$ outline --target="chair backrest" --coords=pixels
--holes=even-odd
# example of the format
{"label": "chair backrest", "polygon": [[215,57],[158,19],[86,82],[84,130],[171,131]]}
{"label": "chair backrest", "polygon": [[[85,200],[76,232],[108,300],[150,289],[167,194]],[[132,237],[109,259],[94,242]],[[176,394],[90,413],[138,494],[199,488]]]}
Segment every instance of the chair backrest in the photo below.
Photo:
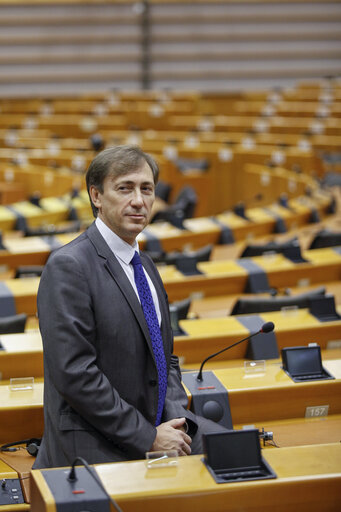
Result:
{"label": "chair backrest", "polygon": [[0,317],[0,334],[9,334],[20,333],[25,332],[26,323],[27,319],[27,315],[23,313],[21,314],[4,317]]}
{"label": "chair backrest", "polygon": [[60,234],[65,234],[69,233],[78,232],[81,228],[81,224],[79,220],[75,219],[70,219],[70,221],[67,225],[60,227],[54,225],[50,225],[47,227],[43,226],[39,227],[29,227],[28,225],[24,232],[24,237],[39,236],[54,236]]}
{"label": "chair backrest", "polygon": [[189,298],[181,301],[174,302],[169,305],[170,316],[171,320],[171,325],[174,336],[186,335],[185,331],[181,328],[179,324],[179,320],[186,319],[191,304],[191,300]]}
{"label": "chair backrest", "polygon": [[174,259],[174,263],[178,270],[179,270],[186,275],[194,275],[203,273],[197,268],[197,262],[209,261],[210,257],[213,247],[212,245],[208,245],[194,252],[186,253],[187,252],[179,253]]}
{"label": "chair backrest", "polygon": [[159,181],[156,186],[155,189],[155,196],[161,199],[167,203],[169,202],[169,198],[172,187],[169,184],[162,181]]}
{"label": "chair backrest", "polygon": [[179,171],[185,173],[192,170],[206,172],[209,168],[209,163],[207,159],[200,158],[200,159],[183,158],[179,158],[175,160],[175,164]]}
{"label": "chair backrest", "polygon": [[191,299],[188,298],[180,301],[177,301],[173,302],[169,305],[177,312],[177,316],[179,320],[186,319],[191,303]]}
{"label": "chair backrest", "polygon": [[341,232],[333,232],[324,228],[323,230],[319,231],[314,238],[311,243],[309,249],[313,249],[329,247],[341,246]]}
{"label": "chair backrest", "polygon": [[16,271],[14,277],[17,278],[36,277],[40,277],[42,273],[44,266],[42,265],[33,265],[31,266],[21,266],[16,268]]}
{"label": "chair backrest", "polygon": [[184,218],[192,218],[194,214],[198,199],[197,195],[194,189],[190,186],[184,186],[179,192],[174,202],[174,207],[180,209],[184,212]]}
{"label": "chair backrest", "polygon": [[247,245],[240,256],[241,258],[245,257],[249,257],[260,256],[267,252],[282,253],[286,251],[290,250],[291,247],[297,247],[299,242],[296,237],[282,243],[278,243],[274,241],[271,241],[264,244],[251,244]]}
{"label": "chair backrest", "polygon": [[295,306],[299,308],[309,308],[309,298],[317,296],[324,296],[326,291],[325,287],[320,287],[309,292],[293,296],[254,298],[241,298],[236,301],[231,312],[231,315],[251,314],[274,311],[279,311],[285,307]]}

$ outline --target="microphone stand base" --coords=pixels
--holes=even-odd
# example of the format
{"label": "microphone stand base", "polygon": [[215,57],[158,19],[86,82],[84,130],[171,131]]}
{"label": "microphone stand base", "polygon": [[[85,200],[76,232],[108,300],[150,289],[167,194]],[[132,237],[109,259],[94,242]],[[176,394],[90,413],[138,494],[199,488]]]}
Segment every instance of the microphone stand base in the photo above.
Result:
{"label": "microphone stand base", "polygon": [[203,372],[201,381],[197,379],[198,372],[186,372],[182,374],[182,381],[192,395],[190,408],[193,413],[211,420],[231,430],[233,429],[232,419],[231,414],[227,389],[222,384],[212,371],[206,371],[208,372]]}

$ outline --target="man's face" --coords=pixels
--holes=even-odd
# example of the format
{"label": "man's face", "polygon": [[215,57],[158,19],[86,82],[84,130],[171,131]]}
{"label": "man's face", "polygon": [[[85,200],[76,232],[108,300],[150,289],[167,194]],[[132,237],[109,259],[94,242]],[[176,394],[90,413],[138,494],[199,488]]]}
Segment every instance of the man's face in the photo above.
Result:
{"label": "man's face", "polygon": [[103,193],[99,192],[94,186],[90,186],[90,191],[92,202],[98,209],[98,217],[113,231],[121,238],[132,246],[136,237],[144,228],[149,222],[152,208],[155,197],[155,189],[152,171],[146,161],[141,167],[127,174],[115,177],[111,176],[107,176],[103,183]]}

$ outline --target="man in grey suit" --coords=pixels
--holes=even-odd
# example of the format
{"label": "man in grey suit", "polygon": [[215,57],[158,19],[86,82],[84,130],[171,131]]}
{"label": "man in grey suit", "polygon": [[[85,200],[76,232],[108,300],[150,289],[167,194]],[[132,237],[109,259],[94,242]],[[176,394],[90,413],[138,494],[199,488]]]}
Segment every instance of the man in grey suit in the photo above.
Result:
{"label": "man in grey suit", "polygon": [[166,293],[156,267],[148,256],[140,254],[144,273],[150,288],[161,333],[166,370],[166,394],[162,406],[161,422],[156,421],[159,396],[159,375],[149,329],[142,309],[131,262],[135,252],[139,252],[136,236],[142,231],[149,221],[154,200],[158,171],[156,162],[136,146],[119,146],[101,151],[89,166],[86,178],[89,195],[96,220],[88,229],[69,244],[54,252],[49,259],[42,275],[38,293],[38,315],[44,350],[44,435],[34,468],[71,465],[77,456],[82,457],[90,463],[100,463],[144,458],[147,451],[175,449],[180,456],[202,452],[201,439],[202,426],[211,431],[220,430],[219,426],[199,418],[187,410],[187,397],[183,388],[177,359],[173,354],[173,341]]}

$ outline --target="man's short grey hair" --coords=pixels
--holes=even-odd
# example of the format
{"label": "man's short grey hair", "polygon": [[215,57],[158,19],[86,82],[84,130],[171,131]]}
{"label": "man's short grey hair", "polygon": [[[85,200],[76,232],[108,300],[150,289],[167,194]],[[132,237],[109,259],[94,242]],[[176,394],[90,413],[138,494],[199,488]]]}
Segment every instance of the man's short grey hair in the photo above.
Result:
{"label": "man's short grey hair", "polygon": [[105,149],[96,156],[91,163],[86,174],[86,183],[89,196],[94,217],[97,217],[98,210],[92,202],[90,194],[90,187],[93,186],[101,193],[103,193],[103,183],[105,178],[109,175],[115,177],[133,172],[143,166],[146,161],[152,172],[155,186],[158,180],[159,172],[158,165],[152,156],[142,151],[140,147],[133,145],[121,145]]}

